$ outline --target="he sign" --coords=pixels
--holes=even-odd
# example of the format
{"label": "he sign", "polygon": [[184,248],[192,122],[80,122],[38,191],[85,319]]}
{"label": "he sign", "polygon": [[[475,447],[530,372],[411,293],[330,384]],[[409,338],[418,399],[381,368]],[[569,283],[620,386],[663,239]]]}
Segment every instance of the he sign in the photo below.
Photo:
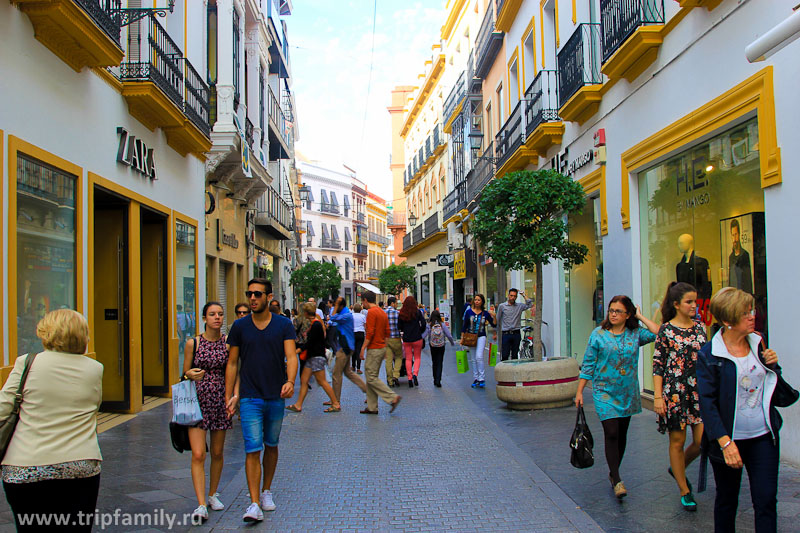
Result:
{"label": "he sign", "polygon": [[454,258],[453,254],[438,254],[437,258],[437,262],[438,266],[451,266],[454,262]]}

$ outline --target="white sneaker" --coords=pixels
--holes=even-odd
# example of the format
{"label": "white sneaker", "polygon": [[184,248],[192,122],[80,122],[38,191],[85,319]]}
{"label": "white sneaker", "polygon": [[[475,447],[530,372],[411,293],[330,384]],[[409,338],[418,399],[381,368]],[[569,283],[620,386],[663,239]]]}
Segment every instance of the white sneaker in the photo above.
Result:
{"label": "white sneaker", "polygon": [[219,493],[215,493],[208,497],[208,506],[212,510],[216,511],[220,511],[225,508],[224,504],[219,500]]}
{"label": "white sneaker", "polygon": [[251,503],[248,507],[242,519],[246,522],[250,522],[263,521],[263,513],[259,505],[255,503]]}
{"label": "white sneaker", "polygon": [[276,507],[270,490],[265,490],[261,493],[260,500],[260,506],[263,511],[275,511]]}
{"label": "white sneaker", "polygon": [[200,504],[193,512],[191,516],[191,520],[193,525],[200,525],[208,520],[208,512],[206,506]]}

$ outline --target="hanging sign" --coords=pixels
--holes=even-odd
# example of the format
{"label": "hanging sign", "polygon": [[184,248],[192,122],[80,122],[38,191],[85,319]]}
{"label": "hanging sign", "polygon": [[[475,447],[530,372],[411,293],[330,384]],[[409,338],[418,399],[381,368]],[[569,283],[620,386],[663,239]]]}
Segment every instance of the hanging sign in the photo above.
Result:
{"label": "hanging sign", "polygon": [[466,258],[464,249],[460,249],[455,251],[454,256],[454,274],[453,279],[466,279]]}

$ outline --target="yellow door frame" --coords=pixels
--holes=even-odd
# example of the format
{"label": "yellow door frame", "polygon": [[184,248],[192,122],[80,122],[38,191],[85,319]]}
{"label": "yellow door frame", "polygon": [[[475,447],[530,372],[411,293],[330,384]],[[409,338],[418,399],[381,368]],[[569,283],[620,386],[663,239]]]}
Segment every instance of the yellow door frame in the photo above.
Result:
{"label": "yellow door frame", "polygon": [[18,278],[17,265],[17,204],[16,200],[17,190],[17,164],[18,154],[22,153],[69,174],[76,176],[75,207],[75,260],[74,265],[75,287],[75,309],[84,315],[83,258],[83,171],[82,167],[10,134],[8,140],[8,245],[8,266],[7,270],[8,288],[9,350],[9,365],[13,365],[17,355],[18,343],[16,321],[18,315],[17,300],[17,282]]}
{"label": "yellow door frame", "polygon": [[623,228],[630,229],[630,209],[629,186],[633,175],[644,167],[700,138],[719,130],[737,119],[755,111],[758,119],[759,149],[762,189],[782,182],[780,152],[777,142],[773,77],[773,66],[767,66],[731,89],[627,150],[621,154],[621,215]]}
{"label": "yellow door frame", "polygon": [[590,197],[597,193],[600,199],[600,207],[601,235],[608,235],[608,220],[606,202],[606,167],[603,163],[599,168],[580,179],[579,183],[583,186],[586,197]]}

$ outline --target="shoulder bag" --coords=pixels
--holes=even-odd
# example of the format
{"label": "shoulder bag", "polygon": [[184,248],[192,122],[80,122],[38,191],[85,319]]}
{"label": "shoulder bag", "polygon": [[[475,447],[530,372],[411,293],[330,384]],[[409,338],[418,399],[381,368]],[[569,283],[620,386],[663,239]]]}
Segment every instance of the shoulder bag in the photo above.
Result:
{"label": "shoulder bag", "polygon": [[570,439],[570,447],[571,451],[570,462],[574,467],[581,469],[590,467],[594,464],[593,450],[593,438],[586,422],[583,407],[581,405],[578,409],[575,428]]}
{"label": "shoulder bag", "polygon": [[9,444],[13,436],[14,431],[19,420],[20,407],[23,400],[23,391],[32,364],[37,354],[29,354],[24,365],[19,384],[16,393],[12,410],[6,419],[0,422],[0,462],[4,457]]}
{"label": "shoulder bag", "polygon": [[481,321],[483,317],[482,312],[481,315],[474,315],[475,317],[474,322],[476,323],[476,327],[472,328],[476,331],[472,332],[468,332],[466,331],[462,332],[460,344],[467,347],[477,347],[478,335],[481,325]]}

